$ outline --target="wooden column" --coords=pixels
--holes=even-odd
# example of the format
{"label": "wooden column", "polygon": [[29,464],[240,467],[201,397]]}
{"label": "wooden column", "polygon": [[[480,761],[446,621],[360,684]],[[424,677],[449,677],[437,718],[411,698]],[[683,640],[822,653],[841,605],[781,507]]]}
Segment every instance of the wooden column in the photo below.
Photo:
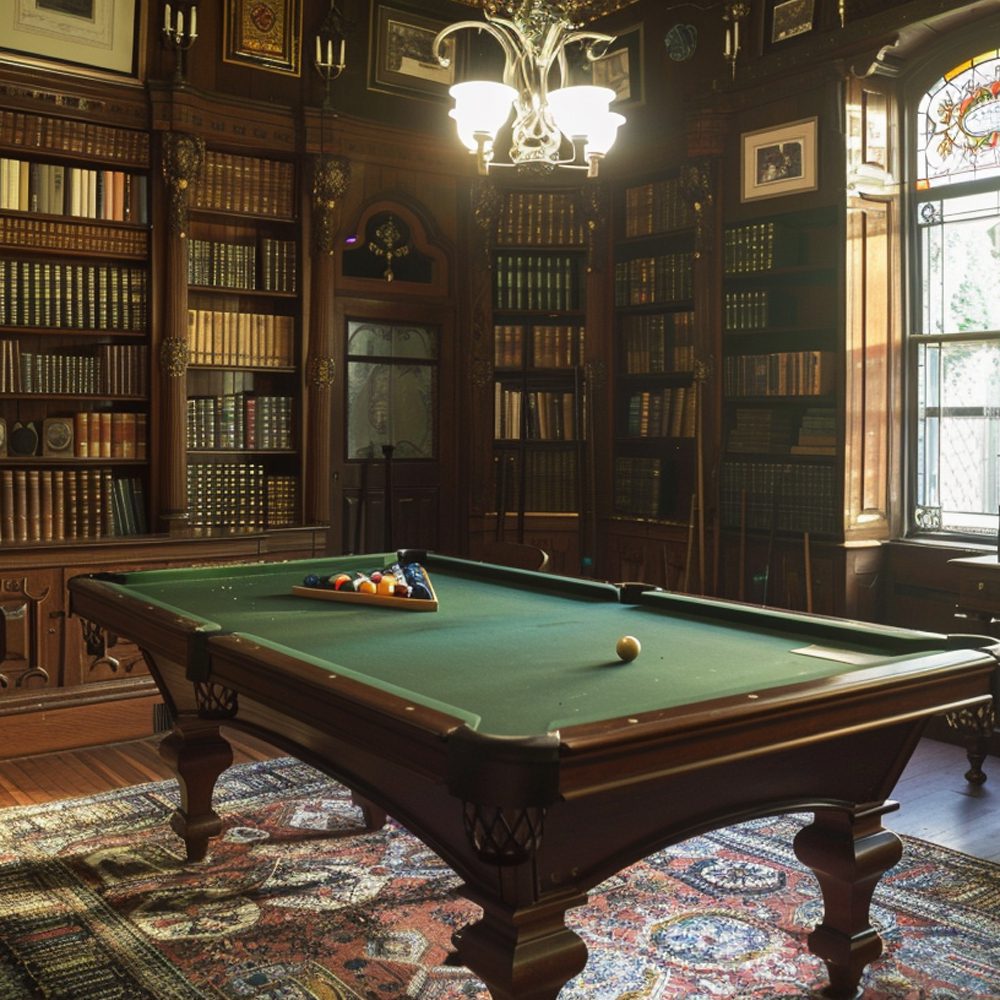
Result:
{"label": "wooden column", "polygon": [[169,202],[164,282],[164,332],[159,351],[162,413],[159,418],[161,468],[169,471],[160,481],[160,510],[161,528],[171,533],[181,533],[187,526],[186,427],[188,342],[187,337],[188,292],[187,279],[188,194],[204,160],[205,145],[203,140],[183,133],[165,132],[162,137],[162,164]]}
{"label": "wooden column", "polygon": [[350,164],[345,157],[323,155],[312,158],[312,229],[309,325],[307,344],[305,401],[306,411],[306,452],[304,494],[304,519],[307,524],[329,524],[331,520],[331,446],[330,435],[335,367],[334,355],[336,334],[334,321],[335,257],[338,201],[347,190],[350,179]]}

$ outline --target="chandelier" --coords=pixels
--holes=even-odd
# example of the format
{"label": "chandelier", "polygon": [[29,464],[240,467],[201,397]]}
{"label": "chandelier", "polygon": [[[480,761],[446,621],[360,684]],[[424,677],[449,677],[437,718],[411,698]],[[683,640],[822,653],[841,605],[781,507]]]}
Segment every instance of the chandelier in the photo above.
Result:
{"label": "chandelier", "polygon": [[[449,92],[456,102],[449,115],[455,120],[460,141],[475,155],[479,172],[486,175],[493,160],[497,134],[514,112],[508,161],[497,162],[494,166],[512,166],[524,171],[549,172],[558,167],[587,170],[590,177],[597,176],[600,161],[613,144],[624,117],[608,109],[616,94],[609,88],[590,85],[568,86],[567,46],[585,43],[583,52],[588,64],[598,60],[615,36],[579,29],[572,19],[574,0],[520,0],[514,3],[487,2],[484,11],[485,21],[461,21],[445,28],[435,36],[431,52],[442,66],[450,65],[440,46],[449,35],[467,29],[488,33],[498,42],[504,54],[503,82],[473,80],[452,85]],[[550,91],[549,84],[557,65],[559,87]]]}

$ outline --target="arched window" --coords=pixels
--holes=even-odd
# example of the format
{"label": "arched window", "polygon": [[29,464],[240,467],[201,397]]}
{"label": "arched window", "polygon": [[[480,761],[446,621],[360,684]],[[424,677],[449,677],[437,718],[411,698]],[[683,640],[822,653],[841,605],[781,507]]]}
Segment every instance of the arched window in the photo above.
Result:
{"label": "arched window", "polygon": [[915,421],[911,452],[914,491],[913,528],[918,532],[958,536],[996,536],[1000,503],[1000,154],[1000,50],[991,49],[950,68],[910,104],[911,282],[910,336],[916,380],[912,411]]}

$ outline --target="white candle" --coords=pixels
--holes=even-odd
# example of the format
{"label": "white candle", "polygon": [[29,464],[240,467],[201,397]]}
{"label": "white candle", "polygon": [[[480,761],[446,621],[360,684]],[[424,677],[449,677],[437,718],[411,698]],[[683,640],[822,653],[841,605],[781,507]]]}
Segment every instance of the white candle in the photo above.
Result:
{"label": "white candle", "polygon": [[339,61],[338,65],[342,68],[346,65],[345,60],[345,39],[341,38],[340,42],[339,57]]}
{"label": "white candle", "polygon": [[184,16],[183,11],[179,10],[177,14],[177,29],[176,33],[178,40],[183,39],[184,35]]}
{"label": "white candle", "polygon": [[322,63],[322,45],[320,36],[318,34],[315,39],[315,48],[316,46],[315,60],[318,65]]}
{"label": "white candle", "polygon": [[727,59],[730,55],[731,51],[731,42],[730,29],[727,27],[725,30],[724,55]]}
{"label": "white candle", "polygon": [[197,6],[192,6],[190,13],[190,34],[193,40],[197,34]]}
{"label": "white candle", "polygon": [[333,46],[332,39],[328,39],[327,44],[327,64],[331,66],[333,65]]}
{"label": "white candle", "polygon": [[171,30],[171,5],[167,3],[164,8],[164,30],[168,32]]}

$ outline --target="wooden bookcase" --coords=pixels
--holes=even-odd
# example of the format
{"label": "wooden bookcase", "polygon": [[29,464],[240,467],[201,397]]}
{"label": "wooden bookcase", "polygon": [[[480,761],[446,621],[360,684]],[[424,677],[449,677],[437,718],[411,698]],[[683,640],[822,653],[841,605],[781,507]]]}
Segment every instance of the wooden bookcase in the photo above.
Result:
{"label": "wooden bookcase", "polygon": [[188,333],[186,445],[188,524],[194,532],[258,530],[301,525],[299,381],[300,349],[299,259],[296,164],[289,160],[239,154],[208,148],[190,195],[190,231],[187,239]]}
{"label": "wooden bookcase", "polygon": [[0,542],[33,543],[141,534],[148,531],[149,329],[149,138],[147,132],[11,108],[0,109]]}
{"label": "wooden bookcase", "polygon": [[497,537],[506,533],[511,515],[516,538],[524,541],[527,518],[573,518],[572,530],[578,532],[585,488],[586,462],[585,362],[587,341],[587,244],[582,203],[576,191],[512,189],[504,190],[491,253],[494,525]]}

